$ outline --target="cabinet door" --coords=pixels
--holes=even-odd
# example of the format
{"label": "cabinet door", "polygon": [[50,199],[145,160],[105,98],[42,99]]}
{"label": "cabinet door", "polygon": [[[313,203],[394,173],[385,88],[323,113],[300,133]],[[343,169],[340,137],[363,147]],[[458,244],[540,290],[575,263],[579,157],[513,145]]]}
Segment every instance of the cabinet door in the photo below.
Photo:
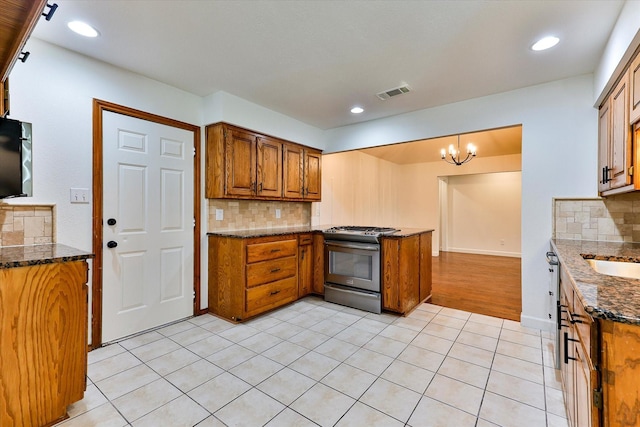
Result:
{"label": "cabinet door", "polygon": [[303,245],[299,247],[299,253],[298,260],[299,264],[298,271],[299,272],[298,279],[299,280],[298,297],[302,297],[311,293],[313,284],[313,246],[309,244],[307,245]]}
{"label": "cabinet door", "polygon": [[631,183],[631,176],[628,172],[631,165],[631,147],[629,117],[629,82],[628,78],[629,74],[625,73],[611,95],[610,107],[611,111],[611,149],[611,170],[610,175],[611,181],[610,189],[622,187]]}
{"label": "cabinet door", "polygon": [[630,81],[629,79],[630,87],[629,95],[630,101],[630,109],[629,122],[632,124],[640,120],[640,52],[632,62],[629,70],[630,76]]}
{"label": "cabinet door", "polygon": [[318,233],[313,235],[313,289],[313,293],[318,294],[324,294],[324,279],[325,261],[324,238],[322,234]]}
{"label": "cabinet door", "polygon": [[599,114],[599,126],[598,149],[598,191],[602,192],[607,190],[611,187],[608,181],[609,172],[606,172],[610,165],[609,150],[611,138],[610,137],[610,121],[611,113],[609,99],[600,107]]}
{"label": "cabinet door", "polygon": [[308,200],[321,201],[321,153],[308,150],[305,150],[304,186],[304,197]]}
{"label": "cabinet door", "polygon": [[304,168],[304,159],[302,147],[290,144],[285,144],[284,149],[284,165],[283,192],[285,198],[301,199],[303,198],[304,184],[303,174]]}
{"label": "cabinet door", "polygon": [[575,426],[591,426],[591,418],[590,414],[591,404],[590,379],[588,361],[585,357],[582,347],[579,342],[573,342],[573,350],[575,369],[574,385],[575,395]]}
{"label": "cabinet door", "polygon": [[282,197],[282,142],[270,138],[260,137],[257,140],[257,196],[274,197],[278,198]]}
{"label": "cabinet door", "polygon": [[635,426],[640,425],[640,411],[638,411],[638,396],[640,396],[640,364],[637,357],[640,353],[640,326],[633,324],[628,324],[606,320],[600,320],[602,340],[601,347],[602,385],[604,402],[602,414],[604,418],[603,425],[612,427]]}
{"label": "cabinet door", "polygon": [[225,134],[225,178],[225,194],[233,196],[250,196],[255,195],[256,157],[256,137],[254,134],[234,128],[230,128]]}
{"label": "cabinet door", "polygon": [[420,279],[419,301],[421,302],[431,296],[432,288],[432,232],[420,234]]}

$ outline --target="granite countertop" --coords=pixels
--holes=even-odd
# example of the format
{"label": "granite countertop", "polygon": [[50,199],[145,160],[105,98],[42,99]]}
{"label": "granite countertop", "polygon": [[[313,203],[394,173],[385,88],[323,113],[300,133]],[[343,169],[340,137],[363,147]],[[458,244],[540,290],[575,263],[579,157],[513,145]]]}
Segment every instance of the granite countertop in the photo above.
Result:
{"label": "granite countertop", "polygon": [[0,269],[4,269],[45,264],[83,260],[93,258],[93,254],[65,245],[53,243],[54,244],[46,244],[19,246],[14,246],[0,247]]}
{"label": "granite countertop", "polygon": [[640,243],[623,243],[552,239],[552,245],[558,257],[562,267],[574,283],[577,293],[587,312],[595,318],[601,318],[629,324],[640,324],[640,280],[606,275],[598,273],[592,269],[584,258],[593,259],[630,262],[640,263]]}
{"label": "granite countertop", "polygon": [[[309,226],[289,227],[262,229],[240,230],[232,230],[213,232],[208,232],[207,235],[214,236],[219,236],[239,238],[253,238],[274,236],[292,234],[319,232],[332,227],[332,225],[322,225],[318,226]],[[391,235],[383,236],[386,237],[406,237],[425,232],[432,232],[434,229],[407,228],[403,228]]]}

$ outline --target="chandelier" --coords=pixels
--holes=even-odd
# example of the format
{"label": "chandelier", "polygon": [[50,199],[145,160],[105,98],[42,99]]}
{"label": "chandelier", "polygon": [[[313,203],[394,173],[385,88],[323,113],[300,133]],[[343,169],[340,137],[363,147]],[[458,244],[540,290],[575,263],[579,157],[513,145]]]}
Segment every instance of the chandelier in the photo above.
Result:
{"label": "chandelier", "polygon": [[467,146],[466,157],[462,160],[460,160],[460,135],[458,135],[457,148],[452,144],[450,144],[448,152],[443,148],[441,151],[441,159],[448,163],[453,164],[459,166],[470,161],[474,157],[476,156],[476,147],[471,142]]}

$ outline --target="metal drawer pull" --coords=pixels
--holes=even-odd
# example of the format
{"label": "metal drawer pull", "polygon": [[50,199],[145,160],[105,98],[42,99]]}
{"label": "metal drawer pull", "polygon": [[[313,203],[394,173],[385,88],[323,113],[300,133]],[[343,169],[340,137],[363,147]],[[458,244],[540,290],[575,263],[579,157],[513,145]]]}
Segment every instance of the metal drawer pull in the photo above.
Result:
{"label": "metal drawer pull", "polygon": [[282,250],[280,249],[271,249],[271,253],[279,252]]}
{"label": "metal drawer pull", "polygon": [[273,291],[269,294],[271,295],[275,295],[281,292],[279,291],[281,290],[275,290],[277,291]]}
{"label": "metal drawer pull", "polygon": [[272,273],[273,273],[277,272],[281,270],[280,268],[274,268],[276,269],[272,269],[271,272]]}

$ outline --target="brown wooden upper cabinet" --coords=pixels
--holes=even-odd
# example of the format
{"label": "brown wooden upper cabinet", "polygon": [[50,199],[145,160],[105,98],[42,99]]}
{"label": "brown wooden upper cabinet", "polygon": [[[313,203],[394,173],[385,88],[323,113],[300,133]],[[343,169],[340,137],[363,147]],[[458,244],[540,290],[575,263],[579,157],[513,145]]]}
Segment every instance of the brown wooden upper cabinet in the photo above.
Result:
{"label": "brown wooden upper cabinet", "polygon": [[611,93],[605,100],[599,110],[599,160],[598,189],[604,195],[633,190],[632,179],[633,169],[631,129],[629,122],[629,72],[625,72]]}
{"label": "brown wooden upper cabinet", "polygon": [[252,131],[223,123],[206,126],[206,187],[205,192],[207,198],[228,198],[274,200],[320,200],[320,170],[321,152],[303,146],[256,133]]}
{"label": "brown wooden upper cabinet", "polygon": [[629,79],[630,89],[629,93],[630,101],[630,105],[629,120],[632,125],[640,120],[640,52],[632,61],[629,70]]}
{"label": "brown wooden upper cabinet", "polygon": [[287,199],[317,201],[321,200],[321,152],[294,144],[285,144],[284,149],[284,197]]}

